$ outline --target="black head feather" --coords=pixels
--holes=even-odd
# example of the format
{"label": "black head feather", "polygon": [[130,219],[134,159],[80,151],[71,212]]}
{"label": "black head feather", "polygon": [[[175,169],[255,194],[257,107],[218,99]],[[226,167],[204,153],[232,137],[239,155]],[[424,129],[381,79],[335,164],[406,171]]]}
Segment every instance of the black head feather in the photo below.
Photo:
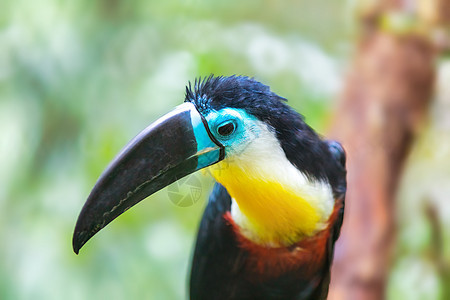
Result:
{"label": "black head feather", "polygon": [[269,87],[251,78],[242,76],[216,77],[212,76],[196,79],[192,85],[190,82],[186,89],[186,102],[192,102],[202,114],[207,114],[210,109],[219,110],[227,107],[234,108],[239,108],[243,109],[262,120],[271,116],[274,112],[287,106],[281,103],[287,100],[279,96],[272,92]]}
{"label": "black head feather", "polygon": [[186,89],[186,97],[185,102],[190,102],[194,104],[201,114],[207,115],[210,110],[219,110],[225,108],[233,108],[242,109],[269,125],[275,132],[288,160],[311,179],[324,180],[329,181],[335,192],[338,186],[333,186],[337,182],[336,178],[342,177],[340,165],[342,161],[341,157],[337,158],[334,152],[330,150],[328,143],[322,140],[304,121],[303,117],[286,104],[287,100],[271,91],[269,87],[251,78],[243,76],[216,77],[212,76],[196,79],[193,86],[190,82]]}

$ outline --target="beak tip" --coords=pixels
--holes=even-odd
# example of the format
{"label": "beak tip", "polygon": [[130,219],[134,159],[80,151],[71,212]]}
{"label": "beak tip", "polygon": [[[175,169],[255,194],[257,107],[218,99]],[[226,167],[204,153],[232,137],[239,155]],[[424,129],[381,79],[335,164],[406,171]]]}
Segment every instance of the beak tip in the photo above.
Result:
{"label": "beak tip", "polygon": [[78,255],[79,253],[79,251],[81,247],[74,241],[72,247],[73,245],[73,249],[74,253]]}
{"label": "beak tip", "polygon": [[79,253],[79,251],[81,247],[80,248],[77,244],[73,243],[73,249],[74,253],[78,255]]}
{"label": "beak tip", "polygon": [[79,232],[75,232],[73,236],[72,245],[74,253],[78,255],[80,250],[86,242],[87,241],[84,237],[85,235]]}

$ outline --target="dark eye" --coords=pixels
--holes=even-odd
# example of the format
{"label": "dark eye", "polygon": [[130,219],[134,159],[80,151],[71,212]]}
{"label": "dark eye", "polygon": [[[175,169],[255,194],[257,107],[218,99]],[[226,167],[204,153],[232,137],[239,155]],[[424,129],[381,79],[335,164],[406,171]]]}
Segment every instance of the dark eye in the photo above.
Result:
{"label": "dark eye", "polygon": [[235,125],[232,121],[225,123],[219,126],[217,130],[218,133],[223,136],[228,136],[234,132],[235,130]]}

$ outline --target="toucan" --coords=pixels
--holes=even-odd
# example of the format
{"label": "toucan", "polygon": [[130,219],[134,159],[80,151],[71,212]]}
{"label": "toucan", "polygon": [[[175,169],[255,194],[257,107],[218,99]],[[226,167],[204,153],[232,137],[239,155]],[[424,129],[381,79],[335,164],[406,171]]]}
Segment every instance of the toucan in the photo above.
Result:
{"label": "toucan", "polygon": [[191,266],[189,297],[193,300],[238,299],[326,299],[328,291],[335,242],[338,238],[343,220],[346,185],[345,151],[339,142],[323,139],[305,123],[303,116],[286,104],[287,100],[272,92],[270,88],[254,79],[244,76],[211,76],[188,83],[184,103],[151,124],[128,143],[101,175],[91,192],[77,220],[73,237],[73,249],[77,254],[82,246],[101,229],[128,209],[155,192],[193,172],[206,168],[216,181],[201,220]]}

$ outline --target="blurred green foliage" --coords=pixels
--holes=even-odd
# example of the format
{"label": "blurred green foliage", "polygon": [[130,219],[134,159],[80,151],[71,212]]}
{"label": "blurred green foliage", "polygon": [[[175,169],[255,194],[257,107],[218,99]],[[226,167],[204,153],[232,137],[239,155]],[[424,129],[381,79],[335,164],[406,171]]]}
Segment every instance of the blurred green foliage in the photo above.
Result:
{"label": "blurred green foliage", "polygon": [[71,250],[71,236],[77,216],[90,190],[103,169],[127,141],[158,117],[183,101],[185,84],[197,76],[242,74],[253,76],[271,86],[274,91],[289,99],[290,104],[303,114],[312,126],[323,133],[342,80],[343,67],[349,56],[354,26],[344,1],[255,1],[220,0],[120,1],[2,0],[0,12],[0,241],[0,299],[182,299],[186,297],[186,281],[190,257],[199,220],[212,184],[212,178],[198,174],[202,181],[202,200],[187,208],[178,207],[168,201],[167,190],[162,190],[122,216],[87,244],[78,257]]}

